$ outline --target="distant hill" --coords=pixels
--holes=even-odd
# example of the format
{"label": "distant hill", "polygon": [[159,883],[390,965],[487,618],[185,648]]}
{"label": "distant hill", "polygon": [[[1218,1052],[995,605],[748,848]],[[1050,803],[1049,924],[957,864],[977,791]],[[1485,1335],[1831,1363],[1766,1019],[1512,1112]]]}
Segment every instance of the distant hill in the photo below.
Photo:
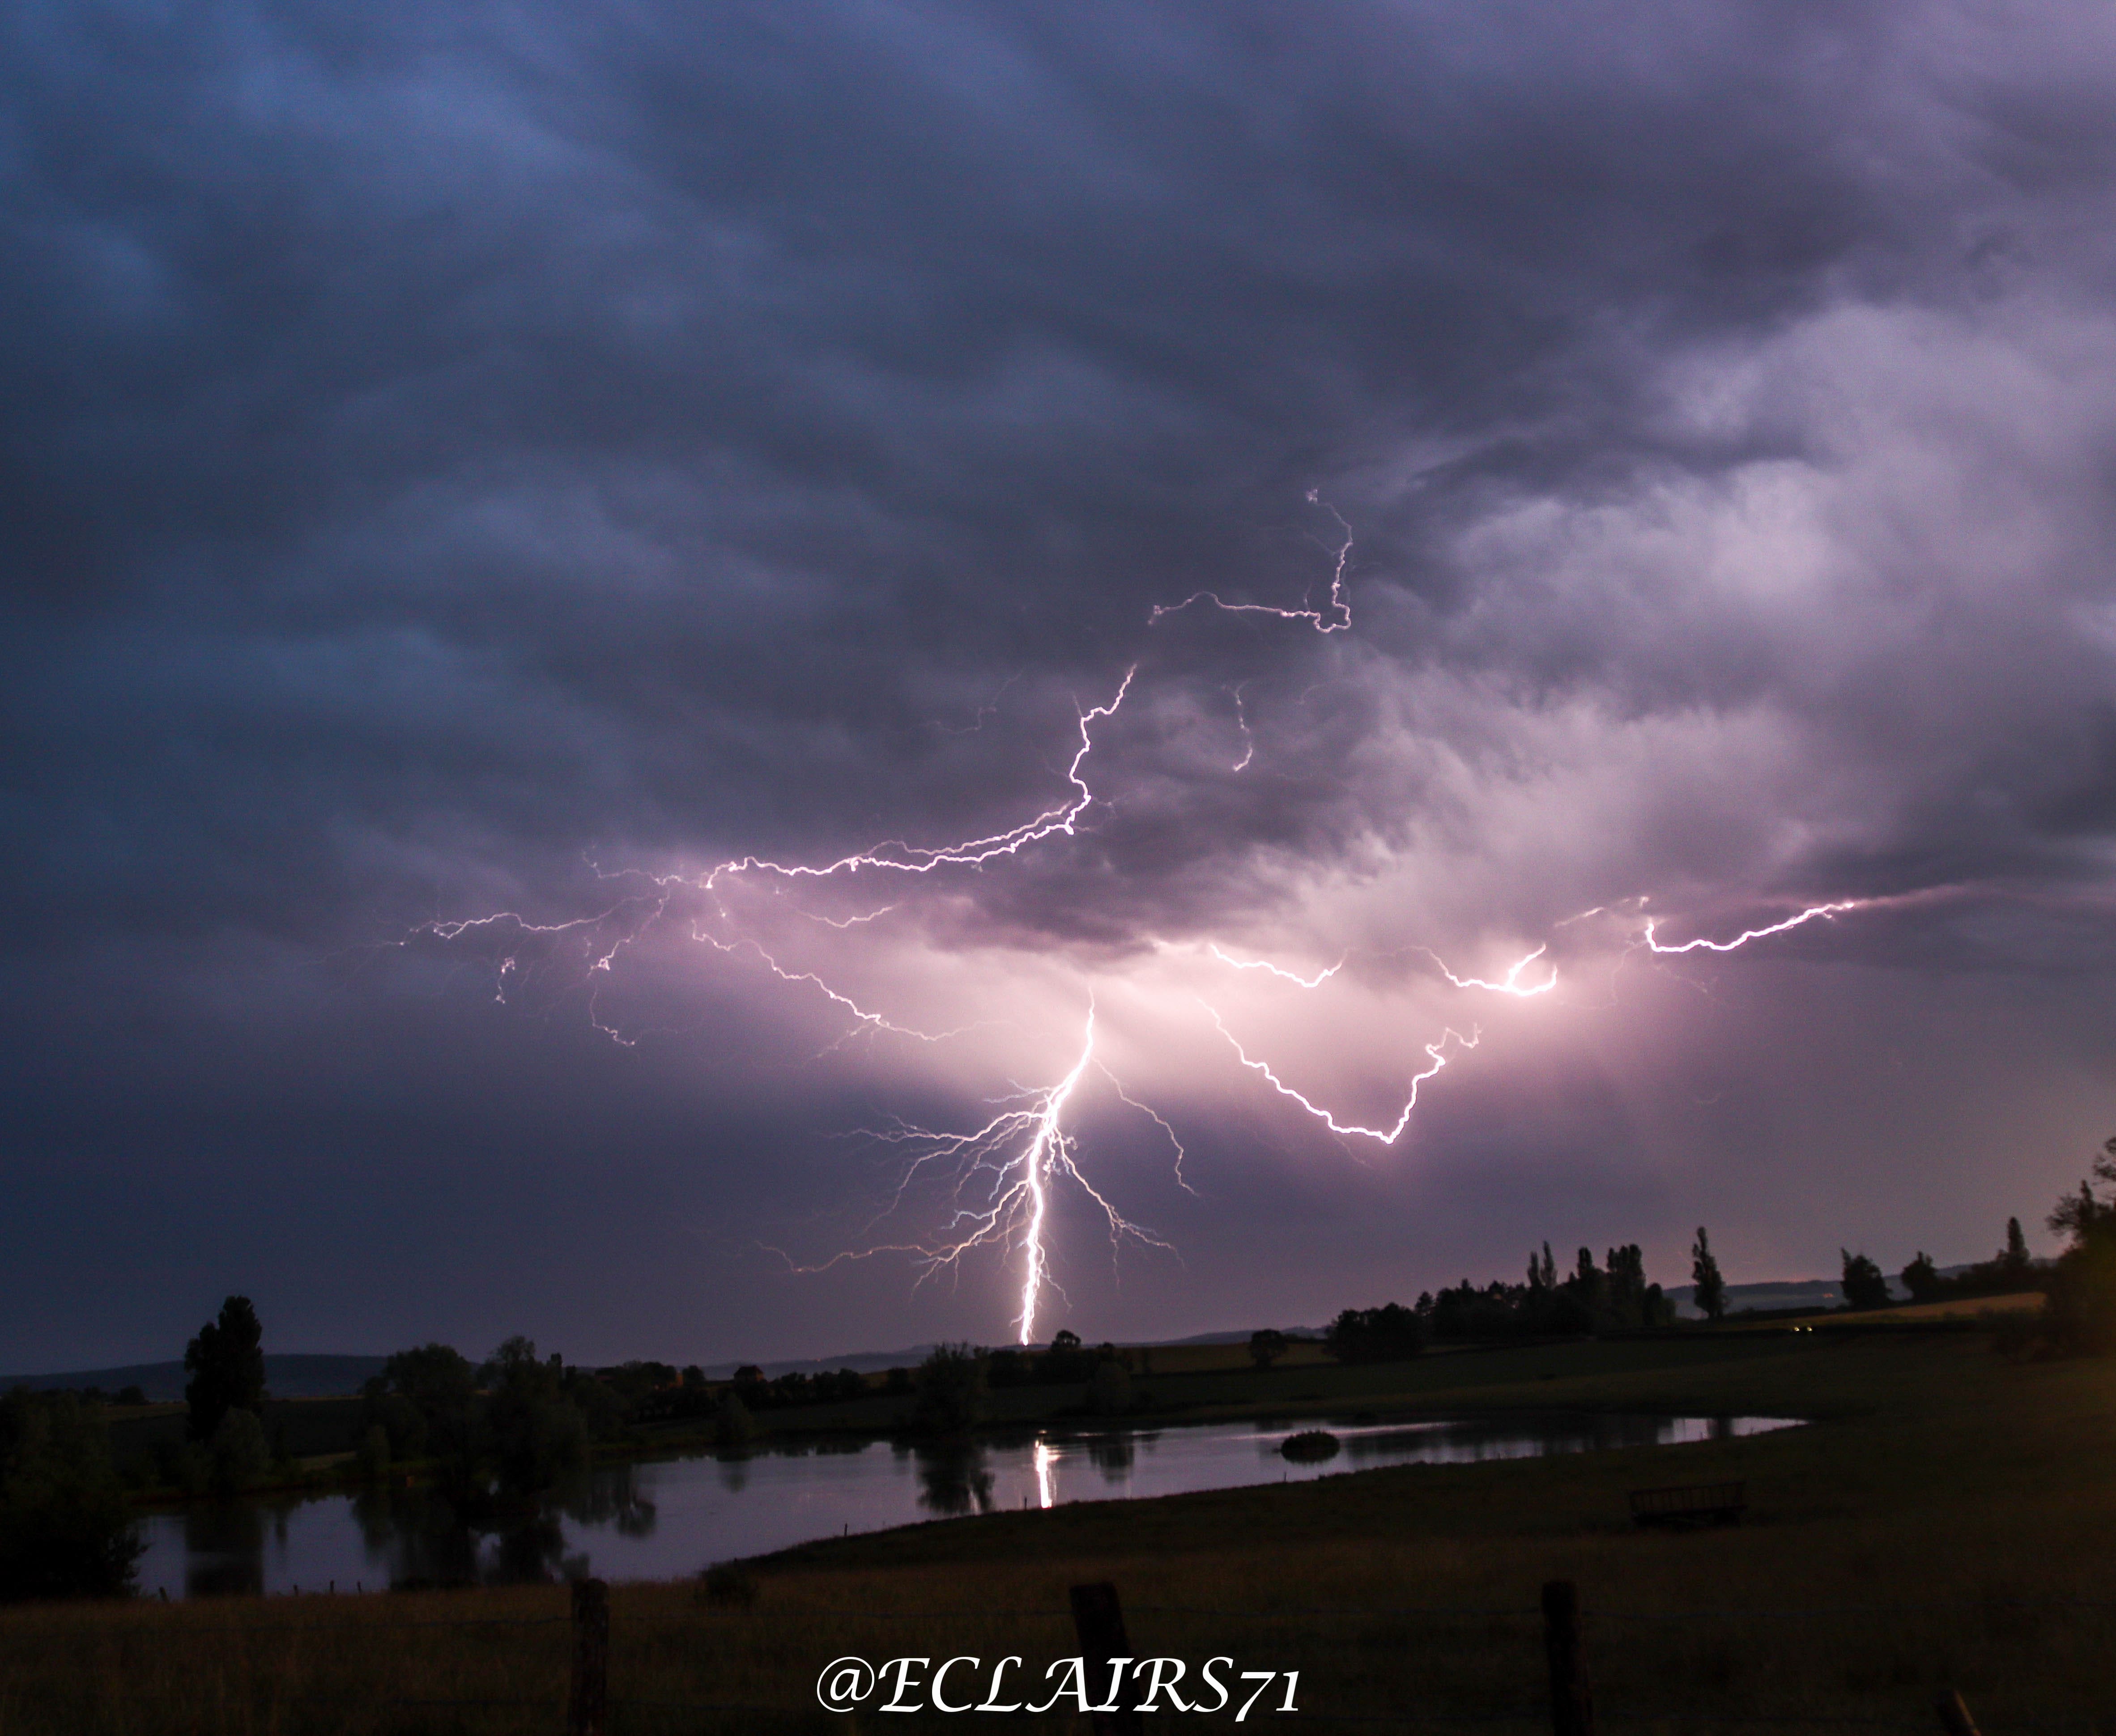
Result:
{"label": "distant hill", "polygon": [[[831,1357],[767,1362],[757,1364],[768,1378],[789,1373],[810,1374],[845,1368],[867,1374],[897,1366],[916,1367],[935,1349],[934,1343],[924,1343],[895,1351],[853,1353]],[[1249,1330],[1197,1334],[1179,1339],[1152,1341],[1148,1347],[1247,1343],[1253,1334]],[[729,1380],[739,1363],[723,1362],[704,1366],[708,1380]],[[1325,1328],[1300,1326],[1281,1329],[1288,1338],[1321,1338]]]}
{"label": "distant hill", "polygon": [[[283,1398],[335,1397],[356,1394],[366,1380],[380,1371],[387,1358],[379,1356],[267,1353],[264,1358],[267,1389],[272,1396]],[[93,1370],[0,1376],[0,1393],[23,1385],[39,1390],[80,1390],[93,1387],[111,1394],[129,1385],[138,1385],[151,1403],[182,1401],[187,1375],[180,1360]]]}

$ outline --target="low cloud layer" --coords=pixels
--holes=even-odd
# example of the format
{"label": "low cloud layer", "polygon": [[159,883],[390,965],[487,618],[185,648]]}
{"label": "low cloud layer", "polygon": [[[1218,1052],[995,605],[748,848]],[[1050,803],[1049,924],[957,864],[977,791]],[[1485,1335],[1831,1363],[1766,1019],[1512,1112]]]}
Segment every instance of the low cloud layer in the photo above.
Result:
{"label": "low cloud layer", "polygon": [[[0,24],[0,549],[5,549],[9,1267],[0,1363],[62,1366],[170,1350],[228,1289],[248,1288],[287,1348],[356,1348],[528,1330],[577,1357],[770,1355],[1010,1331],[1022,1252],[983,1249],[919,1287],[915,1259],[831,1256],[939,1237],[961,1196],[904,1168],[903,1127],[974,1127],[1008,1091],[1056,1083],[1095,1008],[1098,1049],[1069,1120],[1083,1176],[1175,1252],[1126,1243],[1079,1187],[1054,1192],[1051,1312],[1099,1337],[1288,1321],[1515,1268],[1528,1243],[1640,1240],[1668,1283],[1700,1219],[1739,1276],[1825,1270],[1840,1244],[1967,1259],[2040,1214],[2111,1128],[2109,872],[2116,860],[2114,25],[2090,6],[1517,8],[1175,7],[1134,17],[1025,7],[218,10],[201,16],[109,4]],[[1392,1119],[1433,1045],[1447,1059],[1401,1140],[1339,1139],[1240,1056],[1346,1122]],[[1855,907],[1728,953],[1649,948],[1764,927],[1824,902]],[[811,878],[712,869],[753,857],[812,867],[872,849],[899,864]],[[1071,815],[978,866],[918,853]]]}

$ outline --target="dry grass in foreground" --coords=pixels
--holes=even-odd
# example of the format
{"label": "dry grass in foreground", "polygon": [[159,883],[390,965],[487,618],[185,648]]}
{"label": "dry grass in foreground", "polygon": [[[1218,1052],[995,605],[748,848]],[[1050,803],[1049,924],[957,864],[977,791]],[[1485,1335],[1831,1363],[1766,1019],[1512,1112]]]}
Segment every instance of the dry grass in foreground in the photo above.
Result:
{"label": "dry grass in foreground", "polygon": [[[973,1518],[811,1546],[758,1567],[753,1606],[709,1608],[690,1584],[618,1587],[612,1595],[613,1732],[963,1728],[963,1720],[816,1711],[812,1683],[831,1657],[1021,1654],[1032,1674],[1075,1648],[1065,1611],[1070,1584],[1106,1578],[1123,1593],[1134,1651],[1300,1673],[1300,1721],[1328,1729],[1330,1714],[1378,1717],[1401,1729],[1472,1720],[1500,1729],[1542,1728],[1538,1587],[1553,1576],[1579,1582],[1600,1721],[1612,1729],[1690,1732],[1758,1720],[1773,1729],[1838,1729],[1849,1720],[1930,1730],[1933,1691],[1957,1685],[1992,1736],[2022,1728],[2116,1729],[2116,1601],[2107,1586],[2116,1533],[2116,1368],[2097,1363],[2011,1365],[1975,1338],[1874,1334],[1748,1345],[1726,1360],[1596,1369],[1592,1353],[1524,1352],[1518,1389],[1478,1370],[1478,1400],[1601,1403],[1820,1415],[1815,1427],[1691,1447],[1509,1463],[1387,1469],[1310,1483]],[[0,1736],[108,1732],[128,1736],[559,1731],[569,1643],[563,1587],[465,1593],[9,1610],[0,1615]],[[1744,1477],[1753,1513],[1742,1527],[1676,1536],[1636,1532],[1624,1517],[1631,1487]],[[1431,1362],[1415,1366],[1421,1403],[1447,1402]],[[1075,1718],[975,1719],[973,1723],[1073,1729]],[[1232,1720],[1166,1718],[1164,1729]]]}

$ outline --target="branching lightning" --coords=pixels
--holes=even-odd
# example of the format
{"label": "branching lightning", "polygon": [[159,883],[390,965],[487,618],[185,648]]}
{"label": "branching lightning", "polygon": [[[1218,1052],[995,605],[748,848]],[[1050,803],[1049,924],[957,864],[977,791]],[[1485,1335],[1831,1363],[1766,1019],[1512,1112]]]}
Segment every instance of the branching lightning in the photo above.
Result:
{"label": "branching lightning", "polygon": [[1333,506],[1320,500],[1317,491],[1311,489],[1306,497],[1311,503],[1322,504],[1336,520],[1345,537],[1336,553],[1327,611],[1309,609],[1290,609],[1273,605],[1226,603],[1211,590],[1199,590],[1175,605],[1153,605],[1148,615],[1148,625],[1157,623],[1163,617],[1181,612],[1202,601],[1229,613],[1258,613],[1289,621],[1306,621],[1321,635],[1349,631],[1353,619],[1350,605],[1343,595],[1346,566],[1355,540],[1350,526]]}
{"label": "branching lightning", "polygon": [[696,884],[706,891],[715,890],[722,877],[751,872],[770,874],[787,879],[825,879],[864,870],[927,874],[945,866],[981,866],[999,857],[1016,855],[1028,845],[1058,834],[1075,836],[1079,821],[1096,799],[1080,772],[1094,745],[1090,725],[1119,711],[1137,674],[1135,666],[1127,670],[1110,701],[1079,714],[1079,743],[1065,776],[1078,794],[1070,802],[1046,811],[1031,821],[991,836],[939,847],[914,847],[899,840],[890,840],[867,851],[849,854],[825,866],[787,865],[749,855],[720,864]]}
{"label": "branching lightning", "polygon": [[[1135,664],[1103,703],[1076,710],[1079,742],[1065,770],[1065,797],[1017,826],[954,843],[920,846],[895,838],[816,866],[743,854],[698,875],[602,874],[643,884],[595,915],[553,924],[534,924],[513,912],[425,925],[415,937],[470,948],[493,969],[498,999],[557,955],[577,960],[591,985],[590,1016],[596,1028],[628,1046],[638,1041],[603,1018],[597,998],[619,954],[657,923],[678,916],[676,900],[710,904],[711,917],[690,921],[691,937],[724,956],[751,955],[779,982],[816,991],[847,1018],[846,1030],[823,1054],[862,1034],[943,1044],[992,1020],[929,1031],[875,1009],[812,970],[782,962],[729,909],[737,885],[752,876],[785,895],[806,884],[865,874],[930,875],[948,868],[976,872],[1053,838],[1076,836],[1097,799],[1086,777],[1098,724],[1117,715],[1134,688]],[[1058,1080],[989,1100],[994,1112],[974,1130],[952,1132],[899,1123],[863,1132],[901,1161],[886,1218],[904,1207],[912,1187],[940,1183],[946,1219],[928,1239],[872,1243],[795,1270],[811,1272],[888,1252],[909,1256],[925,1280],[986,1248],[1022,1257],[1016,1326],[1021,1343],[1032,1343],[1054,1279],[1051,1261],[1053,1187],[1071,1183],[1102,1212],[1115,1253],[1128,1240],[1173,1252],[1168,1242],[1126,1217],[1083,1173],[1071,1123],[1091,1068],[1106,1082],[1119,1101],[1148,1117],[1171,1141],[1175,1181],[1188,1191],[1184,1146],[1174,1124],[1130,1093],[1097,1052],[1097,1008],[1091,992],[1077,1052]],[[1286,1080],[1270,1061],[1250,1053],[1217,1008],[1198,999],[1240,1064],[1336,1135],[1395,1146],[1410,1127],[1424,1087],[1482,1039],[1447,1025],[1423,1049],[1393,1119],[1376,1126],[1343,1118]],[[1704,950],[1724,954],[1801,926],[1894,899],[1852,898],[1810,906],[1786,919],[1723,939],[1661,940],[1659,916],[1639,920],[1644,898],[1599,906],[1552,925],[1554,931],[1599,915],[1627,927],[1631,944],[1669,958]],[[1151,611],[1150,623],[1203,602],[1219,610],[1306,622],[1323,636],[1350,630],[1352,611],[1345,594],[1354,532],[1341,514],[1310,491],[1341,527],[1327,607],[1317,609],[1228,603],[1210,590]],[[1530,1001],[1552,994],[1561,976],[1547,939],[1491,979],[1456,975],[1432,948],[1418,946],[1451,987]],[[1352,953],[1307,974],[1266,958],[1236,957],[1208,940],[1210,957],[1235,971],[1260,973],[1305,991],[1322,991],[1344,971]],[[789,896],[785,908],[842,935],[870,925],[901,907],[895,902],[845,917],[800,908]],[[1231,769],[1239,774],[1254,761],[1257,746],[1239,685],[1231,691],[1244,751]],[[1038,1474],[1043,1501],[1050,1503],[1049,1465],[1039,1447]],[[1004,686],[967,728],[980,728],[1005,691]]]}
{"label": "branching lightning", "polygon": [[1450,983],[1459,988],[1477,988],[1524,999],[1534,998],[1548,993],[1557,986],[1559,973],[1554,963],[1550,967],[1548,978],[1527,987],[1520,986],[1520,974],[1549,950],[1547,942],[1514,963],[1497,982],[1456,976],[1432,948],[1421,947]]}
{"label": "branching lightning", "polygon": [[[921,1280],[954,1266],[975,1249],[993,1246],[1023,1251],[1024,1266],[1016,1325],[1022,1344],[1033,1343],[1044,1288],[1050,1284],[1047,1224],[1051,1183],[1060,1178],[1074,1183],[1102,1212],[1115,1247],[1126,1238],[1173,1252],[1169,1242],[1128,1218],[1082,1173],[1076,1162],[1076,1142],[1065,1128],[1065,1115],[1089,1067],[1096,1065],[1096,1011],[1090,1003],[1079,1052],[1065,1075],[1051,1086],[1019,1092],[981,1127],[965,1133],[907,1126],[871,1131],[867,1137],[911,1153],[899,1180],[896,1204],[921,1172],[935,1166],[951,1170],[952,1215],[939,1237],[929,1242],[885,1244],[839,1255],[819,1265],[794,1268],[808,1273],[885,1251],[912,1255],[922,1265]],[[1179,1170],[1184,1148],[1163,1117],[1134,1099],[1103,1069],[1121,1099],[1156,1120],[1175,1145]]]}
{"label": "branching lightning", "polygon": [[1465,1038],[1449,1026],[1438,1041],[1423,1045],[1431,1064],[1410,1079],[1408,1095],[1393,1124],[1385,1130],[1352,1123],[1341,1123],[1330,1112],[1281,1079],[1267,1063],[1250,1056],[1211,1004],[1201,1002],[1222,1036],[1233,1049],[1241,1065],[1265,1079],[1279,1094],[1290,1099],[1340,1137],[1359,1136],[1387,1146],[1394,1144],[1409,1127],[1423,1085],[1439,1073],[1451,1059],[1445,1048],[1451,1039],[1464,1049],[1476,1048],[1481,1033],[1474,1030]]}

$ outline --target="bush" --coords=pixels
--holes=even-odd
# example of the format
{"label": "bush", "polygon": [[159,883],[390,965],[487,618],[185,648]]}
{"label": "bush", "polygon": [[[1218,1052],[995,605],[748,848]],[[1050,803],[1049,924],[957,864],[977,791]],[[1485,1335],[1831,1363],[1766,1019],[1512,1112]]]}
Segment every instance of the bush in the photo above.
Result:
{"label": "bush", "polygon": [[370,1482],[379,1482],[387,1477],[390,1467],[391,1457],[389,1436],[382,1426],[375,1424],[366,1428],[356,1454],[356,1466],[363,1479]]}
{"label": "bush", "polygon": [[210,1447],[211,1485],[216,1494],[232,1495],[260,1481],[271,1459],[261,1420],[253,1411],[232,1408],[225,1412],[214,1435]]}
{"label": "bush", "polygon": [[1129,1371],[1120,1362],[1106,1359],[1098,1365],[1089,1386],[1088,1398],[1089,1409],[1097,1415],[1115,1416],[1128,1413],[1134,1406],[1134,1389]]}
{"label": "bush", "polygon": [[2071,1354],[2104,1355],[2116,1351],[2116,1235],[2104,1227],[2091,1230],[2060,1258],[2050,1277],[2041,1326],[2050,1347]]}
{"label": "bush", "polygon": [[723,1449],[738,1449],[748,1445],[757,1437],[758,1428],[749,1410],[733,1390],[722,1394],[715,1414],[714,1433],[715,1444]]}
{"label": "bush", "polygon": [[37,1598],[130,1595],[142,1544],[112,1463],[100,1409],[83,1405],[71,1394],[39,1398],[18,1391],[0,1405],[0,1601]]}

